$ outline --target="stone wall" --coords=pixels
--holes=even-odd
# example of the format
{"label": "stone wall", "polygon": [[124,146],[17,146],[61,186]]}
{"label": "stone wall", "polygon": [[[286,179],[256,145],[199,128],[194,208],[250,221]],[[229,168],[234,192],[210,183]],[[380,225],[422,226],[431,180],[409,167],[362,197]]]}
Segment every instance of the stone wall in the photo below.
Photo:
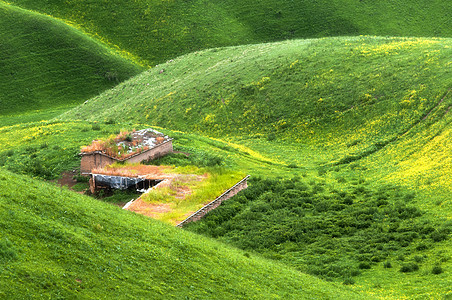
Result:
{"label": "stone wall", "polygon": [[247,181],[250,176],[248,175],[236,184],[214,200],[206,205],[200,209],[178,224],[177,223],[177,227],[182,227],[188,223],[197,221],[204,217],[207,213],[216,208],[224,201],[229,199],[235,195],[240,191],[247,188]]}

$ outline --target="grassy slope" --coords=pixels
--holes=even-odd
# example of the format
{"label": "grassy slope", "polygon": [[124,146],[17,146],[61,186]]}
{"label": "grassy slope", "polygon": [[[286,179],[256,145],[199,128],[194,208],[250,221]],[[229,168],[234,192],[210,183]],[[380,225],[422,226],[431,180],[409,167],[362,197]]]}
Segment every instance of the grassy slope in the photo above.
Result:
{"label": "grassy slope", "polygon": [[[80,122],[39,122],[32,124],[1,128],[1,142],[5,149],[11,149],[2,153],[3,163],[17,172],[24,172],[31,175],[33,171],[40,171],[31,162],[41,162],[44,167],[44,171],[54,172],[54,176],[67,168],[76,168],[80,159],[75,155],[81,145],[92,139],[111,134],[120,128],[140,127],[147,127],[148,125],[134,125],[120,124],[112,125],[100,124],[101,130],[92,130],[90,123]],[[316,169],[302,168],[288,168],[272,159],[265,158],[257,152],[251,150],[239,144],[228,143],[201,137],[193,134],[184,134],[179,132],[163,131],[175,138],[175,148],[191,153],[190,158],[195,160],[199,157],[204,157],[208,154],[221,156],[229,168],[249,171],[254,176],[263,175],[270,176],[281,175],[285,177],[290,177],[297,173],[305,177],[304,181],[317,185],[322,185],[329,189],[340,190],[347,190],[366,178],[366,188],[373,186],[376,190],[381,186],[369,177],[369,172],[354,168],[352,172],[345,166],[339,167],[320,173]],[[356,278],[357,283],[352,287],[369,295],[384,295],[397,298],[422,292],[423,295],[440,295],[447,291],[449,277],[450,263],[447,258],[450,254],[448,242],[443,242],[448,244],[428,250],[428,259],[423,263],[421,271],[413,274],[405,275],[400,273],[396,264],[392,270],[384,269],[380,264]],[[447,218],[450,211],[450,200],[437,203],[430,198],[418,193],[416,200],[411,202],[426,212],[426,218],[433,217],[431,220],[436,224],[437,220]],[[430,275],[427,265],[434,264],[437,257],[443,257],[442,267],[446,272],[439,277]],[[286,151],[288,160],[299,155]],[[410,260],[413,255],[407,249],[404,253]],[[397,260],[391,252],[388,259]],[[268,142],[267,147],[279,145]],[[419,282],[423,282],[421,290],[417,286]],[[379,167],[388,166],[380,161]],[[447,197],[448,193],[443,192],[443,196]],[[437,189],[431,193],[440,193]]]}
{"label": "grassy slope", "polygon": [[11,299],[36,298],[105,298],[112,297],[116,299],[141,298],[165,298],[230,299],[249,298],[264,299],[292,299],[360,298],[358,294],[265,260],[249,255],[216,242],[120,209],[87,197],[76,194],[30,178],[13,174],[0,169],[0,264],[0,297]]}
{"label": "grassy slope", "polygon": [[219,1],[198,0],[194,1],[166,1],[152,0],[130,1],[67,1],[63,3],[51,1],[14,0],[9,2],[22,7],[42,12],[68,21],[75,24],[91,35],[117,47],[145,64],[159,63],[182,54],[205,48],[298,38],[364,34],[403,36],[433,36],[448,37],[452,36],[452,25],[448,12],[452,9],[450,1],[401,0],[393,1],[316,0],[292,1],[288,0],[278,1],[262,0],[245,3],[237,0]]}
{"label": "grassy slope", "polygon": [[[71,27],[50,17],[29,12],[0,2],[0,51],[2,58],[0,62],[0,115],[19,113],[32,110],[47,110],[69,105],[73,106],[99,93],[140,72],[142,68],[127,60],[120,57],[104,46]],[[2,124],[9,123],[6,119]]]}
{"label": "grassy slope", "polygon": [[[86,106],[71,111],[65,118],[84,118],[102,121],[110,118],[151,123],[178,129],[212,135],[247,146],[251,157],[262,158],[260,170],[245,162],[242,168],[252,170],[252,174],[275,175],[301,174],[340,190],[348,188],[350,182],[363,180],[376,189],[389,182],[412,190],[418,195],[412,203],[426,213],[425,218],[432,220],[449,220],[452,206],[451,191],[452,166],[450,161],[452,107],[450,66],[451,44],[450,39],[418,39],[358,37],[298,41],[208,50],[181,57],[142,74],[94,99]],[[395,270],[386,270],[381,265],[359,277],[356,289],[393,297],[411,297],[421,292],[425,297],[437,297],[448,293],[450,244],[450,239],[428,251],[428,263],[434,265],[436,257],[442,257],[445,273],[439,278],[424,270],[408,277]],[[105,103],[110,103],[110,110],[101,110]],[[417,286],[423,283],[428,284],[421,291]],[[216,145],[219,154],[225,149]],[[126,106],[114,105],[126,101]],[[133,106],[134,110],[124,108]]]}
{"label": "grassy slope", "polygon": [[[113,134],[118,134],[121,129],[135,129],[149,128],[150,124],[132,124],[128,123],[110,124],[92,124],[87,122],[73,121],[64,122],[46,121],[41,121],[0,127],[0,141],[2,148],[0,159],[0,165],[16,173],[47,179],[55,179],[64,171],[77,169],[80,165],[80,159],[78,155],[81,147],[90,143],[93,139],[105,138]],[[175,149],[191,154],[188,160],[183,161],[182,165],[195,165],[201,167],[212,166],[212,161],[219,157],[222,165],[227,168],[254,174],[269,174],[269,167],[272,167],[271,172],[279,174],[290,174],[291,169],[285,168],[285,164],[281,165],[277,162],[262,156],[246,147],[235,143],[220,141],[200,136],[196,134],[189,134],[157,128],[175,139],[174,144]],[[174,161],[168,161],[164,164],[174,165]]]}
{"label": "grassy slope", "polygon": [[[450,131],[451,127],[452,83],[450,71],[452,52],[450,39],[420,39],[359,37],[355,38],[330,38],[318,40],[306,40],[209,50],[184,56],[146,72],[91,100],[88,104],[72,110],[62,117],[68,119],[107,120],[111,118],[124,121],[145,122],[169,128],[196,132],[235,141],[259,152],[278,166],[291,165],[309,169],[350,166],[342,173],[374,170],[365,174],[379,180],[415,187],[427,192],[432,186],[443,191],[451,191]],[[445,207],[450,207],[450,200],[445,199]]]}
{"label": "grassy slope", "polygon": [[[317,40],[298,40],[277,43],[214,49],[183,56],[144,73],[94,98],[86,105],[77,107],[66,114],[62,118],[104,121],[112,118],[123,121],[143,122],[174,129],[197,132],[218,137],[247,137],[245,143],[259,145],[269,154],[279,156],[271,150],[289,149],[291,143],[295,142],[305,144],[309,152],[316,148],[319,154],[296,158],[295,163],[302,165],[341,163],[350,162],[371,153],[396,140],[418,123],[431,110],[440,103],[446,118],[451,114],[445,113],[451,102],[452,94],[447,92],[452,84],[450,73],[451,39],[441,39],[354,37],[350,38],[329,38]],[[266,140],[285,141],[283,146],[266,147]],[[295,146],[294,154],[300,149]],[[256,139],[249,142],[250,136]]]}

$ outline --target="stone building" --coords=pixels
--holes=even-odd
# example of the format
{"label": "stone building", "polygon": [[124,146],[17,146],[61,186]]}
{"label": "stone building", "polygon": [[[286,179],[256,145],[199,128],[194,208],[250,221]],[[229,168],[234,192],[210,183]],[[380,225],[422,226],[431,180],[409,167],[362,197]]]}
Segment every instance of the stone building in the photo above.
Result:
{"label": "stone building", "polygon": [[[114,147],[98,147],[88,146],[83,149],[80,154],[82,157],[80,171],[82,175],[89,175],[93,169],[102,168],[115,162],[123,162],[138,163],[144,161],[152,160],[163,156],[174,151],[173,150],[172,139],[165,135],[152,129],[145,129],[121,135],[111,141]],[[97,142],[99,145],[98,141],[93,141],[93,145]]]}

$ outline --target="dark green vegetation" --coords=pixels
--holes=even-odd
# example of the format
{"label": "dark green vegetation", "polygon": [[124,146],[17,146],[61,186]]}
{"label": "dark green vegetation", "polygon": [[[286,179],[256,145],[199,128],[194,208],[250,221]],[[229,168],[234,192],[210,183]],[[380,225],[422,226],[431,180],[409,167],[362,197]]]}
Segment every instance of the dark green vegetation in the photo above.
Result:
{"label": "dark green vegetation", "polygon": [[119,0],[101,1],[74,0],[65,2],[37,0],[11,0],[12,4],[45,13],[61,19],[67,20],[91,35],[125,52],[145,64],[154,65],[183,54],[203,49],[223,46],[267,42],[287,39],[362,34],[392,36],[425,36],[452,37],[452,25],[449,13],[452,9],[450,1],[433,0],[429,1],[396,0],[368,1],[342,0],[305,0],[301,1],[283,0],[279,1],[263,0],[248,2],[233,0],[160,1],[156,0],[124,1]]}
{"label": "dark green vegetation", "polygon": [[126,211],[114,206],[26,177],[0,170],[0,296],[7,299],[78,298],[96,298],[111,297],[117,299],[144,298],[163,299],[173,298],[220,299],[248,299],[253,298],[284,299],[341,298],[345,299],[358,298],[357,294],[319,280],[257,257],[244,256],[242,252],[219,243]]}
{"label": "dark green vegetation", "polygon": [[[385,263],[385,267],[390,268],[391,264],[387,259],[394,259],[393,267],[401,265],[400,272],[416,272],[427,257],[426,250],[434,248],[434,244],[448,239],[452,230],[452,222],[445,220],[432,220],[422,217],[424,213],[413,205],[414,193],[402,192],[399,188],[388,186],[381,186],[379,190],[374,190],[363,182],[355,182],[348,186],[347,190],[338,190],[327,186],[321,181],[306,182],[297,178],[291,180],[255,179],[249,188],[227,202],[198,222],[188,224],[187,229],[231,244],[245,250],[257,252],[269,258],[280,260],[305,272],[328,279],[340,278],[345,281],[376,265]],[[434,272],[438,272],[439,268],[435,267]],[[440,259],[435,256],[432,261]]]}
{"label": "dark green vegetation", "polygon": [[75,29],[50,17],[29,12],[0,2],[0,51],[1,55],[0,64],[0,115],[21,113],[32,110],[45,110],[76,105],[99,93],[140,72],[142,68],[119,56],[109,49]]}

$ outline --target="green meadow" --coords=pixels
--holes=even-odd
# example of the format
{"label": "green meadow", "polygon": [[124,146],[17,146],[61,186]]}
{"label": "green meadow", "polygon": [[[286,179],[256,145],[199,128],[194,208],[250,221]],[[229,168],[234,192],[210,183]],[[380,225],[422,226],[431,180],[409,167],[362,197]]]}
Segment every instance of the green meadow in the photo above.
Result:
{"label": "green meadow", "polygon": [[[285,1],[259,0],[249,4],[237,1],[69,1],[65,2],[14,0],[0,4],[0,299],[95,299],[99,298],[208,299],[444,299],[452,298],[452,60],[451,3],[444,1]],[[123,131],[150,127],[173,137],[174,153],[149,163],[172,166],[179,170],[213,173],[210,184],[196,192],[208,202],[214,186],[228,186],[246,174],[252,175],[247,188],[202,219],[181,229],[113,206],[137,195],[117,192],[105,198],[82,195],[88,184],[78,175],[81,147]],[[71,189],[55,184],[64,172],[71,172],[79,182]],[[172,200],[171,195],[157,194],[145,201]],[[194,203],[176,203],[185,208]]]}

